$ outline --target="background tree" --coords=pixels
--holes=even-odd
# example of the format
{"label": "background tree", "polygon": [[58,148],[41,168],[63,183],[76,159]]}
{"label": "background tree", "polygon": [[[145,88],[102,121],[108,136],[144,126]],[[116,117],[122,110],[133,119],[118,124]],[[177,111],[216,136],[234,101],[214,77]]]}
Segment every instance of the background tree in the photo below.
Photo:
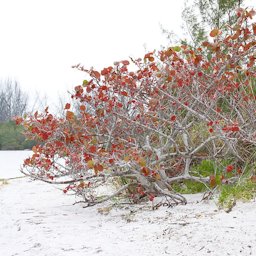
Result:
{"label": "background tree", "polygon": [[192,4],[186,1],[182,16],[184,20],[186,28],[192,40],[192,44],[196,47],[203,41],[207,40],[208,35],[208,31],[212,31],[214,28],[222,31],[222,33],[231,33],[231,29],[237,20],[236,9],[242,6],[244,0],[194,0]]}
{"label": "background tree", "polygon": [[3,122],[10,121],[13,117],[18,116],[23,116],[26,111],[27,111],[28,103],[28,98],[27,94],[22,91],[17,81],[10,79],[6,79],[8,80],[0,81],[0,122]]}
{"label": "background tree", "polygon": [[0,150],[20,150],[32,148],[35,143],[34,141],[30,141],[26,139],[23,133],[25,129],[21,126],[17,126],[12,119],[15,117],[19,117],[24,115],[28,110],[28,97],[26,93],[22,91],[17,81],[10,79],[0,81]]}

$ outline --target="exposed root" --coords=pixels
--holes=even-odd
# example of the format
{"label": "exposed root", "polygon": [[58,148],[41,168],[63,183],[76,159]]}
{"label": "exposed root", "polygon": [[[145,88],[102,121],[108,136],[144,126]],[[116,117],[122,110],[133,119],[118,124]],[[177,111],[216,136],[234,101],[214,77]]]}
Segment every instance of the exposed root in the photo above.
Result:
{"label": "exposed root", "polygon": [[[167,199],[168,197],[168,203],[166,204],[170,205],[170,204],[172,205],[175,204],[173,205],[184,204],[182,205],[187,204],[187,201],[185,197],[180,194],[176,193],[171,193],[170,191],[162,189],[159,185],[155,183],[154,186],[159,195],[162,195],[166,197]],[[174,203],[170,203],[171,200]]]}

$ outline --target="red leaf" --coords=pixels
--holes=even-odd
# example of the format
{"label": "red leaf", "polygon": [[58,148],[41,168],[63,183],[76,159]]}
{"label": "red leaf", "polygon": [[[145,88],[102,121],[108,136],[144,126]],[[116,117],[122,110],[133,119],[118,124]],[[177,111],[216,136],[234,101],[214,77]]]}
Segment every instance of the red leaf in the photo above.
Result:
{"label": "red leaf", "polygon": [[47,177],[51,180],[55,179],[54,178],[54,176],[50,175]]}
{"label": "red leaf", "polygon": [[214,131],[213,128],[210,128],[209,131],[211,133],[215,132]]}
{"label": "red leaf", "polygon": [[46,119],[48,122],[49,122],[53,120],[53,115],[51,114],[49,114]]}
{"label": "red leaf", "polygon": [[175,120],[176,122],[176,115],[172,115],[170,118],[170,120],[174,122]]}
{"label": "red leaf", "polygon": [[226,172],[228,172],[228,173],[233,171],[234,170],[234,166],[233,165],[229,165],[227,166],[226,167]]}
{"label": "red leaf", "polygon": [[256,34],[256,23],[255,22],[252,26],[253,28],[253,32],[255,36]]}
{"label": "red leaf", "polygon": [[108,90],[108,87],[104,85],[99,88],[102,90]]}
{"label": "red leaf", "polygon": [[198,76],[201,77],[203,76],[203,73],[202,72],[198,72]]}
{"label": "red leaf", "polygon": [[170,70],[169,73],[169,75],[174,76],[176,75],[176,71],[174,70]]}
{"label": "red leaf", "polygon": [[109,163],[112,164],[114,163],[114,159],[109,159]]}
{"label": "red leaf", "polygon": [[65,106],[66,111],[68,108],[69,110],[71,106],[68,102]]}
{"label": "red leaf", "polygon": [[239,29],[232,37],[233,41],[234,40],[238,39],[241,34],[241,32]]}
{"label": "red leaf", "polygon": [[94,145],[89,147],[89,151],[92,153],[96,153],[97,149],[98,148]]}
{"label": "red leaf", "polygon": [[202,46],[207,47],[211,44],[210,43],[206,41],[205,40],[202,44]]}
{"label": "red leaf", "polygon": [[123,106],[123,104],[119,102],[118,101],[117,106],[120,108],[124,107]]}
{"label": "red leaf", "polygon": [[73,120],[75,116],[73,112],[71,111],[67,111],[66,114],[66,118],[68,121],[72,121]]}
{"label": "red leaf", "polygon": [[247,13],[247,16],[251,19],[253,19],[253,17],[256,13],[253,9],[251,10]]}
{"label": "red leaf", "polygon": [[201,60],[202,62],[202,56],[200,55],[196,55],[196,58],[194,60],[195,65],[197,66],[200,62]]}
{"label": "red leaf", "polygon": [[145,193],[144,189],[140,184],[137,188],[137,192],[141,195],[145,195]]}
{"label": "red leaf", "polygon": [[141,171],[144,176],[148,176],[150,174],[150,170],[146,167],[142,167],[144,168],[141,168]]}
{"label": "red leaf", "polygon": [[150,52],[146,54],[145,55],[144,57],[145,59],[148,58],[152,57],[153,53],[154,52]]}
{"label": "red leaf", "polygon": [[121,91],[121,93],[120,91],[121,95],[126,96],[128,96],[128,93],[125,91]]}
{"label": "red leaf", "polygon": [[43,140],[47,140],[49,137],[47,133],[41,133],[40,135]]}
{"label": "red leaf", "polygon": [[104,168],[101,164],[98,164],[94,165],[94,170],[98,172],[102,172],[104,169]]}
{"label": "red leaf", "polygon": [[209,183],[211,187],[215,187],[216,185],[216,177],[213,175],[211,175],[210,178],[210,182]]}
{"label": "red leaf", "polygon": [[22,123],[23,122],[23,118],[19,117],[18,116],[15,120],[16,125],[18,125]]}
{"label": "red leaf", "polygon": [[182,87],[183,85],[183,80],[181,79],[179,79],[177,80],[178,86]]}
{"label": "red leaf", "polygon": [[24,160],[24,165],[29,165],[31,162],[30,158],[28,158]]}
{"label": "red leaf", "polygon": [[105,68],[101,71],[101,75],[104,76],[110,73],[109,70],[110,69]]}
{"label": "red leaf", "polygon": [[101,74],[97,71],[92,70],[91,73],[92,76],[99,80],[101,75],[99,75]]}
{"label": "red leaf", "polygon": [[237,126],[233,126],[232,128],[231,126],[231,131],[236,132],[237,132],[241,129]]}
{"label": "red leaf", "polygon": [[148,59],[151,63],[152,62],[154,61],[154,57],[150,56],[152,57],[148,57]]}
{"label": "red leaf", "polygon": [[153,201],[155,197],[153,194],[149,194],[148,197],[150,201]]}
{"label": "red leaf", "polygon": [[128,60],[124,60],[120,62],[124,65],[129,65],[130,64]]}
{"label": "red leaf", "polygon": [[64,143],[60,141],[56,141],[55,143],[57,147],[63,147],[64,144],[62,144]]}
{"label": "red leaf", "polygon": [[85,105],[81,105],[80,108],[80,109],[83,113],[86,109]]}

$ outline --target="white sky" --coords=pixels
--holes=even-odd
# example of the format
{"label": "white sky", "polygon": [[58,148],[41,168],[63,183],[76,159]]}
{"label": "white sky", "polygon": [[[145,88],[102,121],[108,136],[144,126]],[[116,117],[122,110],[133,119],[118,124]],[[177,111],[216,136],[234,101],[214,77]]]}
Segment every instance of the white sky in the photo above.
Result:
{"label": "white sky", "polygon": [[[159,48],[167,42],[159,27],[161,23],[165,29],[172,30],[177,34],[182,34],[181,27],[182,22],[181,13],[185,0],[57,0],[0,0],[0,79],[8,77],[16,79],[20,84],[23,90],[30,92],[38,91],[42,94],[46,93],[55,97],[59,94],[63,95],[69,89],[83,81],[84,74],[71,68],[75,64],[80,63],[89,68],[93,66],[99,69],[111,65],[114,61],[126,59],[130,56],[141,57],[145,52],[145,44],[148,51]],[[256,0],[247,0],[252,4]]]}
{"label": "white sky", "polygon": [[183,0],[132,0],[126,1],[116,0],[0,0],[0,78],[11,77],[16,78],[24,90],[44,92],[51,94],[63,93],[82,81],[84,74],[71,68],[73,64],[81,63],[87,67],[101,68],[111,65],[114,61],[126,59],[130,56],[140,57],[145,53],[144,46],[149,50],[157,48],[165,42],[165,37],[161,32],[160,23],[169,29],[180,30],[181,18],[181,12],[183,5]]}

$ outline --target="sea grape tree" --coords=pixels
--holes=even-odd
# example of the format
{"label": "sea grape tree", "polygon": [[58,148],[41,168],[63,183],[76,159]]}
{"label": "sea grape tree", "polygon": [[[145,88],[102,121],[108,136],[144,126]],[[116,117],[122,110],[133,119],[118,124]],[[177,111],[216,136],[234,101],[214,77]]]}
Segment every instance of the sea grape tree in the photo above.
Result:
{"label": "sea grape tree", "polygon": [[[173,191],[172,184],[177,181],[190,180],[204,183],[208,187],[215,186],[216,172],[208,177],[202,177],[191,172],[191,165],[204,159],[211,159],[215,161],[228,157],[233,163],[223,169],[223,180],[225,173],[240,169],[246,161],[245,146],[256,147],[256,70],[255,66],[256,26],[253,22],[254,10],[237,9],[238,21],[232,29],[233,33],[224,37],[219,29],[213,29],[210,33],[210,40],[202,43],[201,47],[193,49],[185,45],[171,47],[160,51],[147,53],[143,59],[133,59],[116,62],[111,66],[99,71],[92,69],[87,69],[80,65],[73,66],[88,75],[88,79],[74,88],[72,99],[80,103],[79,113],[72,112],[72,103],[65,104],[66,117],[58,119],[46,109],[44,113],[35,113],[25,119],[18,118],[16,122],[23,122],[28,138],[39,140],[39,144],[33,148],[33,155],[24,161],[23,173],[37,179],[54,184],[66,184],[64,192],[74,191],[88,205],[94,205],[128,191],[127,195],[136,201],[139,197],[146,196],[151,200],[156,196],[162,195],[175,204],[187,202],[184,197]],[[98,198],[95,189],[106,184],[112,183],[117,180],[121,180],[113,194]]]}

